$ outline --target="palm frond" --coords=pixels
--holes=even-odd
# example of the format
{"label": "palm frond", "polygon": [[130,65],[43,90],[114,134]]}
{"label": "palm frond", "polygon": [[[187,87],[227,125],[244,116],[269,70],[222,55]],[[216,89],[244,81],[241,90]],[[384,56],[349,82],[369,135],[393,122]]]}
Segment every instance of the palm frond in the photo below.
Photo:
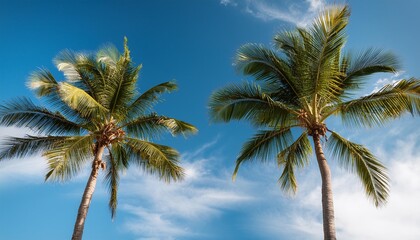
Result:
{"label": "palm frond", "polygon": [[143,114],[148,111],[151,110],[155,103],[159,102],[159,95],[166,92],[171,92],[177,89],[177,86],[175,82],[169,81],[170,82],[165,82],[157,85],[151,88],[142,94],[128,107],[128,111],[131,119],[137,117],[141,114]]}
{"label": "palm frond", "polygon": [[93,145],[95,140],[94,136],[90,135],[84,136],[78,136],[66,137],[60,142],[54,145],[54,148],[44,152],[43,156],[47,159],[48,163],[48,171],[45,177],[45,180],[51,180],[64,181],[69,179],[79,172],[85,163],[89,160],[93,160]]}
{"label": "palm frond", "polygon": [[[310,38],[311,39],[310,33],[305,29],[298,29],[295,31],[284,31],[277,34],[274,38],[274,43],[277,48],[282,53],[286,55],[288,63],[292,77],[294,77],[294,81],[298,82],[299,92],[300,98],[305,99],[310,96],[313,92],[314,87],[313,86],[312,72],[309,66],[318,60],[315,56],[312,55]],[[281,95],[291,98],[290,94],[286,95],[282,92]],[[289,89],[283,89],[286,91],[290,91]],[[306,99],[305,102],[309,102]]]}
{"label": "palm frond", "polygon": [[108,156],[109,156],[109,160],[107,162],[107,170],[105,178],[105,180],[107,183],[110,195],[109,203],[108,203],[111,213],[111,218],[114,219],[115,217],[117,207],[118,203],[118,195],[117,197],[118,191],[119,180],[118,165],[117,160],[116,160],[113,155],[111,151]]}
{"label": "palm frond", "polygon": [[244,73],[242,74],[254,76],[256,80],[263,80],[266,84],[275,86],[278,88],[286,89],[289,94],[288,98],[296,100],[300,99],[302,96],[302,92],[301,87],[293,76],[291,69],[288,63],[271,50],[264,47],[265,46],[254,44],[247,44],[239,48],[235,62],[236,68]]}
{"label": "palm frond", "polygon": [[306,132],[303,132],[296,141],[279,153],[277,156],[278,166],[285,166],[279,180],[282,190],[290,194],[295,194],[297,190],[297,183],[294,172],[294,168],[297,167],[304,168],[309,162],[309,158],[312,153],[312,148]]}
{"label": "palm frond", "polygon": [[130,56],[130,52],[127,45],[127,40],[125,37],[124,46],[124,52],[116,63],[115,69],[112,73],[113,77],[109,79],[108,83],[106,88],[110,96],[110,100],[109,107],[110,113],[118,112],[123,111],[127,109],[127,103],[134,97],[136,84],[141,65],[137,67],[132,66],[132,64]]}
{"label": "palm frond", "polygon": [[260,131],[248,141],[244,144],[238,157],[236,161],[236,166],[232,178],[235,179],[237,175],[240,166],[243,162],[251,160],[257,159],[261,161],[267,161],[271,157],[274,159],[275,154],[282,151],[286,148],[291,144],[293,140],[291,132],[289,127],[278,129],[272,130]]}
{"label": "palm frond", "polygon": [[52,112],[45,108],[37,106],[28,98],[21,97],[8,102],[3,105],[0,105],[0,125],[5,126],[27,127],[39,134],[79,134],[82,130],[82,125],[67,119],[59,112]]}
{"label": "palm frond", "polygon": [[56,89],[58,83],[55,79],[53,75],[48,70],[44,69],[40,69],[39,71],[34,72],[30,75],[29,80],[27,84],[27,86],[35,92],[36,96],[41,97],[52,94]]}
{"label": "palm frond", "polygon": [[105,181],[108,187],[110,194],[109,207],[111,211],[111,217],[114,218],[115,216],[118,203],[118,199],[117,197],[119,181],[120,177],[119,176],[119,171],[128,167],[128,162],[127,155],[124,148],[119,144],[112,144],[112,148],[108,148],[108,155],[106,156],[107,160],[107,168],[106,172]]}
{"label": "palm frond", "polygon": [[96,62],[96,60],[92,54],[79,53],[73,52],[69,50],[65,50],[60,53],[54,60],[55,63],[59,71],[63,72],[66,77],[66,81],[79,88],[84,90],[87,93],[93,97],[96,101],[101,102],[100,96],[103,95],[103,89],[105,88],[104,77],[104,71],[103,66]]}
{"label": "palm frond", "polygon": [[35,94],[48,102],[52,109],[57,109],[67,119],[72,122],[78,123],[83,126],[87,121],[76,110],[71,108],[60,98],[59,93],[59,84],[48,70],[42,69],[32,73],[27,84],[28,87],[35,92]]}
{"label": "palm frond", "polygon": [[309,31],[307,41],[305,41],[306,46],[305,50],[309,52],[313,62],[311,67],[313,83],[313,98],[315,102],[318,97],[325,99],[324,101],[332,101],[329,99],[334,99],[337,93],[341,91],[339,80],[342,74],[339,67],[339,62],[336,61],[340,59],[341,50],[346,42],[346,38],[344,30],[348,23],[348,19],[350,14],[348,7],[346,6],[342,8],[329,8],[315,20]]}
{"label": "palm frond", "polygon": [[365,189],[365,191],[368,197],[372,198],[376,206],[382,205],[386,202],[389,192],[389,188],[388,183],[389,181],[386,169],[368,149],[359,144],[353,143],[342,137],[333,131],[328,142],[328,147],[335,158],[338,159],[341,165],[352,172],[356,172],[360,179]]}
{"label": "palm frond", "polygon": [[35,136],[27,135],[23,138],[17,137],[7,137],[3,139],[0,145],[1,146],[0,151],[0,161],[5,159],[18,158],[22,158],[40,153],[44,151],[48,151],[56,146],[59,143],[65,140],[68,137],[60,136]]}
{"label": "palm frond", "polygon": [[76,53],[70,50],[65,50],[61,52],[54,58],[54,62],[58,70],[62,72],[64,75],[67,81],[72,83],[80,81],[82,78],[79,71],[77,67],[77,63],[80,58],[84,58],[86,54],[80,53]]}
{"label": "palm frond", "polygon": [[109,45],[102,47],[96,54],[96,61],[100,63],[107,66],[113,67],[115,68],[119,59],[121,55],[118,49],[113,45]]}
{"label": "palm frond", "polygon": [[94,99],[94,98],[85,91],[75,86],[65,82],[61,82],[58,89],[60,97],[61,97],[62,101],[85,117],[88,116],[92,116],[92,114],[99,114],[104,115],[108,110]]}
{"label": "palm frond", "polygon": [[196,133],[198,130],[192,125],[183,121],[176,119],[158,115],[154,113],[139,117],[124,125],[127,133],[132,136],[135,136],[142,139],[153,138],[158,137],[164,131],[169,131],[172,135],[176,135],[183,134],[183,135]]}
{"label": "palm frond", "polygon": [[253,123],[258,125],[263,124],[278,125],[282,126],[286,125],[293,120],[296,113],[295,106],[291,106],[287,103],[273,100],[269,95],[264,93],[258,85],[244,82],[240,85],[231,85],[217,91],[211,95],[209,104],[211,117],[213,121],[222,121],[227,122],[233,120],[239,120],[244,119],[249,120]]}
{"label": "palm frond", "polygon": [[184,176],[184,172],[183,168],[179,166],[179,153],[174,149],[170,147],[146,141],[133,138],[127,138],[126,146],[127,148],[127,155],[130,156],[130,161],[135,163],[148,173],[157,175],[161,179],[169,183],[171,180],[176,181],[182,180]]}
{"label": "palm frond", "polygon": [[399,62],[396,56],[390,52],[386,52],[382,50],[371,48],[361,53],[353,59],[350,54],[344,58],[346,62],[342,62],[342,66],[345,74],[345,76],[342,81],[344,91],[343,94],[347,93],[352,90],[356,90],[361,88],[364,83],[365,77],[369,76],[375,73],[395,73],[399,68]]}
{"label": "palm frond", "polygon": [[408,80],[402,80],[394,84],[388,84],[378,91],[366,96],[340,104],[338,109],[344,122],[351,125],[372,127],[372,126],[377,125],[381,126],[388,121],[399,117],[404,113],[410,113],[417,116],[420,112],[420,81],[413,78]]}

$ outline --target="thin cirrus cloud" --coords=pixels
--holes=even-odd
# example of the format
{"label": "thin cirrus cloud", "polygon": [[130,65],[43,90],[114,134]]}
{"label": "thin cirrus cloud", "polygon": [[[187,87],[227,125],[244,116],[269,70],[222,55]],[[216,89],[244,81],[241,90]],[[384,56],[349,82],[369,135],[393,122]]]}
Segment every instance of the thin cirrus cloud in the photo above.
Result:
{"label": "thin cirrus cloud", "polygon": [[316,0],[294,1],[286,3],[280,1],[266,0],[248,0],[244,1],[238,0],[221,0],[219,3],[225,6],[230,6],[237,7],[249,14],[257,18],[261,19],[265,21],[282,21],[290,23],[296,25],[300,27],[304,27],[311,23],[313,19],[319,12],[321,10],[325,8],[326,4],[324,0]]}
{"label": "thin cirrus cloud", "polygon": [[[36,157],[27,157],[19,159],[8,159],[0,161],[0,184],[6,183],[27,182],[35,180],[40,180],[35,182],[43,183],[44,174],[47,167],[46,161],[37,155]],[[11,127],[0,127],[1,139],[7,136],[22,137],[29,132],[27,129]]]}
{"label": "thin cirrus cloud", "polygon": [[379,78],[376,82],[375,81],[374,88],[371,93],[377,92],[378,91],[383,87],[388,84],[395,84],[401,80],[405,78],[407,78],[407,76],[405,73],[405,71],[400,71],[395,73],[390,77],[383,78]]}
{"label": "thin cirrus cloud", "polygon": [[157,180],[155,176],[151,176],[138,171],[130,171],[122,180],[120,186],[120,202],[124,202],[121,207],[122,211],[126,212],[129,216],[124,224],[126,230],[142,238],[171,239],[186,236],[195,236],[199,238],[204,234],[196,230],[200,225],[223,215],[225,210],[238,208],[238,204],[255,202],[257,198],[247,192],[249,187],[237,188],[231,181],[231,175],[224,169],[216,171],[215,163],[221,158],[205,156],[218,141],[212,141],[193,152],[184,154],[183,165],[186,170],[186,177],[184,181],[167,184]]}
{"label": "thin cirrus cloud", "polygon": [[[12,184],[31,183],[37,183],[41,184],[44,183],[45,175],[48,169],[48,162],[41,155],[41,153],[37,153],[35,154],[26,156],[22,158],[16,159],[7,159],[0,161],[0,185]],[[27,128],[7,127],[0,127],[0,141],[4,141],[4,138],[9,136],[18,137],[22,137],[26,135],[36,135],[36,133]],[[82,171],[72,178],[69,182],[85,182],[88,177],[90,173],[88,168],[84,168]]]}

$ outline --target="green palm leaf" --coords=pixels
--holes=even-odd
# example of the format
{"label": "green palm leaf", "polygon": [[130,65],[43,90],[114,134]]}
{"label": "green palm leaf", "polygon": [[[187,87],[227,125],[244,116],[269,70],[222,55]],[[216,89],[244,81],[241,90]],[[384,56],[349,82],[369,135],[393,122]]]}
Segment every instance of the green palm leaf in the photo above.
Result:
{"label": "green palm leaf", "polygon": [[322,15],[316,19],[311,29],[309,30],[310,34],[307,35],[309,40],[305,42],[307,47],[304,50],[310,49],[312,63],[310,67],[311,68],[313,83],[313,101],[317,101],[317,96],[329,100],[335,98],[336,93],[340,91],[340,80],[341,74],[338,62],[342,48],[346,40],[344,30],[347,25],[350,12],[348,8],[344,7],[345,8],[330,8]]}
{"label": "green palm leaf", "polygon": [[68,119],[73,122],[82,124],[88,121],[82,117],[80,113],[68,106],[61,98],[58,93],[59,83],[57,82],[49,71],[41,69],[40,71],[34,72],[31,75],[27,84],[30,89],[34,90],[37,96],[45,99],[50,104],[53,109],[58,109],[62,115]]}
{"label": "green palm leaf", "polygon": [[290,126],[285,128],[277,129],[274,130],[260,131],[257,134],[244,144],[238,157],[236,161],[236,166],[233,175],[233,179],[235,179],[237,175],[240,165],[245,161],[256,159],[261,161],[265,161],[272,156],[274,160],[275,154],[283,150],[292,143],[293,138],[290,130]]}
{"label": "green palm leaf", "polygon": [[167,182],[174,181],[182,180],[184,176],[184,170],[178,165],[179,161],[179,153],[174,149],[167,146],[157,144],[142,140],[131,138],[127,138],[127,145],[126,145],[128,149],[127,153],[130,157],[130,161],[135,163],[145,170],[148,173],[157,175],[161,179]]}
{"label": "green palm leaf", "polygon": [[[394,73],[398,70],[399,66],[398,60],[395,55],[390,52],[385,52],[382,50],[371,48],[361,53],[353,59],[350,55],[346,56],[346,62],[341,65],[349,65],[344,68],[344,72],[346,73],[345,78],[342,80],[343,84],[343,88],[347,92],[352,90],[356,90],[363,86],[364,84],[365,77],[369,76],[373,74],[382,72],[387,73]],[[344,95],[345,97],[348,95]]]}
{"label": "green palm leaf", "polygon": [[6,126],[27,127],[39,134],[79,134],[82,130],[82,125],[71,121],[66,118],[58,112],[52,112],[45,108],[37,106],[29,99],[21,97],[8,102],[3,105],[0,105],[0,125]]}
{"label": "green palm leaf", "polygon": [[415,79],[410,79],[408,80],[402,80],[395,84],[388,84],[378,91],[366,96],[340,104],[340,113],[344,122],[351,125],[364,126],[370,127],[376,125],[380,126],[387,122],[400,116],[406,112],[416,115],[420,114],[420,82]]}
{"label": "green palm leaf", "polygon": [[197,129],[192,125],[183,121],[178,120],[173,118],[169,118],[164,116],[160,116],[153,113],[153,114],[142,116],[124,125],[123,126],[128,134],[144,139],[148,137],[152,138],[159,135],[164,131],[169,131],[172,135],[176,135],[183,134],[183,135],[196,133]]}
{"label": "green palm leaf", "polygon": [[58,83],[55,79],[53,75],[48,70],[44,69],[40,69],[39,71],[35,72],[33,72],[29,78],[27,85],[30,89],[34,90],[36,95],[40,97],[46,96],[52,94],[56,89]]}
{"label": "green palm leaf", "polygon": [[53,148],[48,150],[44,152],[43,156],[47,159],[48,163],[48,171],[45,177],[45,180],[51,180],[64,181],[69,179],[75,175],[83,166],[86,161],[93,159],[93,147],[92,145],[95,139],[91,134],[86,136],[80,136],[66,137],[61,141],[56,143]]}
{"label": "green palm leaf", "polygon": [[66,77],[66,81],[74,85],[75,86],[84,90],[96,100],[100,102],[100,96],[104,95],[103,90],[105,87],[103,66],[97,63],[93,55],[89,54],[81,53],[76,53],[69,50],[65,50],[58,55],[54,60],[57,67]]}
{"label": "green palm leaf", "polygon": [[104,115],[108,110],[98,102],[84,90],[65,82],[61,82],[58,89],[61,99],[69,106],[74,109],[78,112],[85,117],[90,116],[95,113],[96,114]]}
{"label": "green palm leaf", "polygon": [[277,155],[277,159],[279,166],[285,166],[279,180],[282,189],[288,193],[295,194],[297,190],[297,181],[295,177],[294,170],[295,167],[299,167],[302,168],[308,165],[310,156],[312,152],[312,148],[310,143],[306,132],[303,132],[296,140],[296,141],[289,146],[283,150]]}
{"label": "green palm leaf", "polygon": [[2,140],[1,144],[0,153],[0,161],[5,159],[18,158],[23,158],[32,155],[47,151],[55,147],[59,143],[66,139],[68,137],[60,136],[35,136],[27,135],[23,138],[15,137],[8,137]]}
{"label": "green palm leaf", "polygon": [[281,88],[286,90],[289,94],[288,98],[294,99],[298,99],[302,97],[302,91],[300,87],[293,76],[288,63],[281,58],[274,52],[260,45],[252,44],[248,44],[241,47],[238,51],[235,64],[237,68],[245,74],[254,76],[256,80],[263,80],[268,85],[274,85],[270,88]]}
{"label": "green palm leaf", "polygon": [[365,189],[365,191],[368,197],[372,198],[376,206],[382,205],[386,202],[389,192],[389,188],[388,183],[389,181],[386,169],[367,148],[355,143],[350,142],[333,131],[328,142],[328,147],[335,158],[338,159],[342,166],[353,172],[356,172],[360,179]]}
{"label": "green palm leaf", "polygon": [[163,93],[167,92],[171,92],[177,89],[177,86],[175,82],[165,82],[160,84],[159,84],[151,88],[139,96],[128,108],[129,114],[130,114],[130,118],[135,118],[139,116],[139,114],[143,114],[152,108],[159,100],[158,96]]}
{"label": "green palm leaf", "polygon": [[246,119],[257,125],[264,123],[269,123],[273,125],[286,125],[296,118],[294,116],[295,113],[294,106],[291,106],[287,103],[273,100],[268,94],[263,93],[261,88],[257,85],[244,82],[240,85],[231,85],[213,93],[210,98],[210,113],[213,121],[222,121],[227,122],[234,119],[237,120]]}
{"label": "green palm leaf", "polygon": [[105,182],[107,183],[110,194],[109,206],[111,213],[112,218],[116,217],[115,216],[118,202],[117,197],[119,181],[120,177],[119,176],[119,171],[126,169],[128,166],[128,161],[127,154],[124,148],[119,144],[113,144],[111,148],[108,148],[107,163],[107,170],[105,178]]}
{"label": "green palm leaf", "polygon": [[134,97],[135,91],[135,85],[137,81],[138,74],[142,66],[134,67],[131,64],[130,52],[127,45],[127,40],[125,37],[124,46],[124,54],[120,56],[120,57],[116,64],[115,68],[112,72],[113,77],[111,78],[106,87],[111,97],[109,107],[110,113],[119,112],[126,110],[128,102]]}
{"label": "green palm leaf", "polygon": [[117,197],[119,181],[119,174],[118,172],[119,168],[117,160],[114,158],[112,153],[110,151],[109,155],[109,159],[107,162],[107,170],[105,178],[106,181],[108,186],[110,195],[109,204],[108,204],[111,211],[111,217],[113,220],[115,216],[118,203]]}

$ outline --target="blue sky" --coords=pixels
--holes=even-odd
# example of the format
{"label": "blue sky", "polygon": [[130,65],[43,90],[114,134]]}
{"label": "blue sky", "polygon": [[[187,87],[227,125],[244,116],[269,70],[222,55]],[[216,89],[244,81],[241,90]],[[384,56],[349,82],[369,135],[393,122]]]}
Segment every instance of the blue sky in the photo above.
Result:
{"label": "blue sky", "polygon": [[[252,42],[270,45],[274,34],[281,30],[306,25],[321,8],[335,1],[307,0],[296,1],[286,0],[245,0],[109,1],[4,1],[0,2],[0,82],[0,102],[19,96],[34,96],[25,86],[29,74],[41,66],[52,70],[55,76],[61,76],[51,61],[63,49],[93,51],[110,42],[121,49],[124,36],[128,37],[133,60],[144,65],[139,80],[140,91],[162,82],[175,79],[180,87],[178,91],[164,96],[165,101],[156,107],[157,112],[193,123],[200,129],[198,134],[188,138],[165,136],[157,142],[176,147],[182,154],[187,174],[185,181],[169,185],[132,168],[123,176],[120,186],[119,205],[116,219],[112,222],[107,204],[108,198],[101,176],[89,212],[84,233],[85,239],[322,239],[322,224],[320,192],[320,177],[315,164],[299,172],[299,193],[294,197],[284,196],[276,182],[280,172],[274,164],[247,164],[241,168],[236,182],[230,181],[235,158],[243,142],[256,131],[246,123],[216,124],[209,122],[206,106],[211,92],[230,83],[247,80],[233,69],[232,64],[236,50],[243,44]],[[330,158],[334,187],[337,232],[339,239],[420,239],[420,210],[417,206],[420,198],[420,139],[419,120],[406,116],[378,129],[349,129],[341,126],[339,120],[329,122],[329,127],[352,140],[367,145],[388,167],[391,180],[391,193],[388,205],[378,210],[366,198],[356,177],[338,168],[337,164]],[[68,183],[43,183],[46,165],[40,155],[25,159],[16,159],[0,162],[0,239],[69,239],[90,167]],[[420,2],[413,0],[396,1],[392,0],[357,1],[348,0],[352,13],[347,31],[349,36],[346,48],[355,52],[372,47],[390,50],[400,57],[403,67],[397,75],[374,75],[360,95],[402,78],[420,77],[418,12]],[[20,136],[26,133],[24,129],[0,128],[0,137],[8,135]]]}

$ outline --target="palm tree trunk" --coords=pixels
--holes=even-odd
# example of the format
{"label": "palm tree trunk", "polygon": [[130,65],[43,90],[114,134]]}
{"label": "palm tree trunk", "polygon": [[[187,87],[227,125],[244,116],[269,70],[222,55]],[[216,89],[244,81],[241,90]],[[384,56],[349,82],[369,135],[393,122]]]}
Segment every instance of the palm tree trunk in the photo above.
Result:
{"label": "palm tree trunk", "polygon": [[73,233],[72,240],[81,240],[82,238],[84,227],[85,219],[86,219],[91,200],[96,186],[98,172],[102,161],[102,157],[105,146],[99,146],[95,154],[95,158],[92,166],[92,170],[84,191],[84,192],[78,211],[77,219],[76,220]]}
{"label": "palm tree trunk", "polygon": [[336,240],[334,213],[333,199],[332,188],[331,173],[322,148],[320,138],[322,137],[318,134],[314,134],[313,138],[317,160],[321,174],[322,182],[322,200],[323,216],[323,220],[324,240]]}

